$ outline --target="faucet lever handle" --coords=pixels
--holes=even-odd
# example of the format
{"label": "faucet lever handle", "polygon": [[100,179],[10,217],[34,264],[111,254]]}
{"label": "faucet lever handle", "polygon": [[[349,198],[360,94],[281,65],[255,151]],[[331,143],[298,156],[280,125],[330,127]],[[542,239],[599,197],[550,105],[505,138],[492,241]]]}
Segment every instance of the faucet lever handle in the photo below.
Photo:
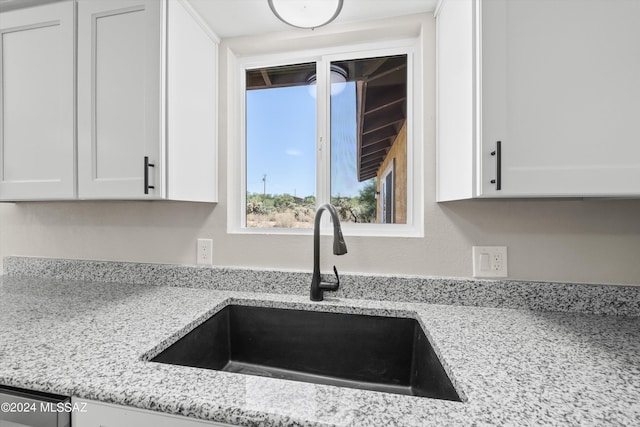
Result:
{"label": "faucet lever handle", "polygon": [[333,269],[336,278],[336,282],[335,284],[336,290],[338,289],[340,282],[340,281],[337,269],[335,265],[334,264]]}
{"label": "faucet lever handle", "polygon": [[328,291],[337,291],[339,287],[340,282],[339,280],[339,276],[336,268],[334,265],[333,269],[336,277],[336,282],[331,283],[329,282],[320,282],[319,285],[320,289]]}

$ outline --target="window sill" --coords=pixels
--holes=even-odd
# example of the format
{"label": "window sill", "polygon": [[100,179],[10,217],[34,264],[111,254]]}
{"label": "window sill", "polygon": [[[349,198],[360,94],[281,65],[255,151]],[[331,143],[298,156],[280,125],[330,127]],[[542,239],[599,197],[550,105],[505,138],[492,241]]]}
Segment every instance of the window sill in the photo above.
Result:
{"label": "window sill", "polygon": [[[379,224],[363,225],[341,224],[342,232],[345,237],[379,237],[402,238],[424,238],[424,231],[415,226],[394,224]],[[294,236],[309,236],[313,234],[313,228],[296,229],[282,228],[247,228],[235,227],[228,230],[228,234],[249,235],[271,235]],[[321,227],[321,235],[332,235],[332,227],[330,225]]]}

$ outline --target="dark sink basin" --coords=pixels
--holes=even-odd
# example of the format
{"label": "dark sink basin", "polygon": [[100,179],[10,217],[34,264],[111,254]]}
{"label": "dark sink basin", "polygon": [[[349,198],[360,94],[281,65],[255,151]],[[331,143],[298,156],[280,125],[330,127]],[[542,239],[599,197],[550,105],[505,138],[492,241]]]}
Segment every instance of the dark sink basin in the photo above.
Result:
{"label": "dark sink basin", "polygon": [[232,305],[224,308],[151,360],[156,362],[316,383],[459,401],[459,397],[419,324],[415,319],[281,309]]}

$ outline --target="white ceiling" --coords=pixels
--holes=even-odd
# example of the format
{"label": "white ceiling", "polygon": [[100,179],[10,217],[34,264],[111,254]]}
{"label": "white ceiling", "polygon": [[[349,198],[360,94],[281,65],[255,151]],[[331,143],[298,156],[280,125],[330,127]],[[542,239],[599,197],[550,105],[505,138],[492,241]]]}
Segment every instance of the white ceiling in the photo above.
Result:
{"label": "white ceiling", "polygon": [[[195,10],[199,12],[215,33],[222,38],[261,34],[292,29],[274,16],[269,7],[267,0],[189,0]],[[438,0],[344,0],[343,10],[333,23],[364,21],[427,12],[433,12]]]}

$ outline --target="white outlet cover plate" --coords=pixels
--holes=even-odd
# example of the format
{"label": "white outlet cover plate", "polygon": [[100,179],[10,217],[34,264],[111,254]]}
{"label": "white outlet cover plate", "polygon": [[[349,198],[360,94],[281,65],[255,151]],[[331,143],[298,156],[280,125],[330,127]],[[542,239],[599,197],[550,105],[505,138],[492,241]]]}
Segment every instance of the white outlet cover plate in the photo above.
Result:
{"label": "white outlet cover plate", "polygon": [[473,268],[473,277],[498,278],[508,277],[507,248],[506,246],[472,246]]}
{"label": "white outlet cover plate", "polygon": [[197,239],[197,265],[212,265],[212,239]]}

